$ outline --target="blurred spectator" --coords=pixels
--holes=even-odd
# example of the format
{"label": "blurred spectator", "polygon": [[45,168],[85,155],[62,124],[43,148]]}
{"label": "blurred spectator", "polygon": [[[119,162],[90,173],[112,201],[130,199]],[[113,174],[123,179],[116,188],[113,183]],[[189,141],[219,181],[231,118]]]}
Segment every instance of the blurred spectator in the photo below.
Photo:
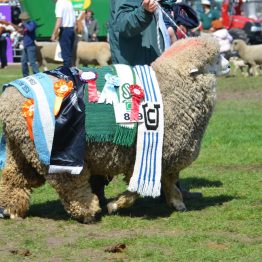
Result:
{"label": "blurred spectator", "polygon": [[72,65],[73,50],[75,37],[74,27],[75,25],[75,14],[73,6],[71,1],[69,0],[54,0],[56,1],[55,12],[56,17],[56,21],[51,38],[51,41],[55,41],[57,38],[59,33],[59,43],[61,48],[61,52],[64,66],[69,67],[73,66]]}
{"label": "blurred spectator", "polygon": [[35,31],[37,27],[37,26],[35,22],[30,20],[30,18],[27,12],[22,12],[19,17],[22,21],[23,22],[19,24],[20,30],[20,32],[23,36],[23,43],[24,49],[23,49],[21,62],[22,64],[22,72],[24,77],[28,76],[29,75],[29,71],[28,62],[29,62],[32,68],[32,70],[34,74],[39,72],[38,66],[36,62],[36,58]]}
{"label": "blurred spectator", "polygon": [[7,49],[7,39],[6,39],[7,37],[6,28],[0,24],[0,55],[1,65],[1,69],[5,68],[7,65],[7,53],[6,55]]}
{"label": "blurred spectator", "polygon": [[4,20],[0,20],[0,52],[1,68],[5,68],[7,65],[7,38],[10,37],[10,33],[13,33],[18,28],[13,24]]}
{"label": "blurred spectator", "polygon": [[230,58],[231,50],[231,44],[233,40],[233,38],[229,33],[227,29],[223,28],[222,22],[219,20],[217,20],[213,22],[213,27],[216,31],[211,34],[219,41],[220,49],[220,53],[225,56],[225,58],[229,59]]}
{"label": "blurred spectator", "polygon": [[203,7],[203,13],[201,13],[199,19],[201,23],[200,25],[204,31],[214,31],[214,29],[212,26],[212,22],[215,20],[220,19],[220,14],[218,10],[217,9],[213,9],[211,8],[211,4],[209,0],[202,0],[201,3]]}
{"label": "blurred spectator", "polygon": [[[164,10],[169,16],[173,21],[174,19],[174,12],[173,10],[176,0],[160,0],[159,2],[162,7]],[[163,19],[168,31],[169,35],[170,35],[171,43],[175,42],[176,40],[176,36],[175,34],[176,28],[174,24],[173,25],[169,18],[164,15],[163,14]]]}
{"label": "blurred spectator", "polygon": [[80,17],[77,22],[78,32],[79,33],[81,34],[81,40],[86,41],[93,42],[98,41],[98,40],[97,36],[99,31],[99,27],[98,23],[96,19],[94,19],[94,13],[90,10],[86,10]]}
{"label": "blurred spectator", "polygon": [[173,6],[174,18],[175,23],[179,26],[175,30],[175,32],[176,40],[184,38],[189,34],[189,30],[196,28],[199,26],[199,21],[196,13],[192,7],[184,3],[178,3]]}

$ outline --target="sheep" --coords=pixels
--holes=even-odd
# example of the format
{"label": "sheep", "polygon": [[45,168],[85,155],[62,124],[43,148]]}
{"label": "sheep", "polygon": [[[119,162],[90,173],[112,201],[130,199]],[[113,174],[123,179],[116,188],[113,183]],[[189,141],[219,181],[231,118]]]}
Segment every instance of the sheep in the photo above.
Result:
{"label": "sheep", "polygon": [[247,65],[243,60],[238,57],[232,56],[234,57],[230,57],[229,62],[233,64],[234,66],[234,71],[232,72],[232,76],[236,76],[238,70],[240,69],[242,75],[244,76],[248,76],[248,73],[243,71],[247,69]]}
{"label": "sheep", "polygon": [[[109,64],[111,60],[111,56],[110,47],[107,42],[93,42],[77,41],[75,44],[73,52],[74,52],[73,64],[77,66],[81,63],[85,65],[91,64],[95,65],[104,66]],[[56,52],[57,44],[56,42],[37,42],[37,59],[39,66],[43,66],[44,70],[48,70],[47,63],[55,63],[61,64],[63,61],[55,60],[55,56]]]}
{"label": "sheep", "polygon": [[232,44],[232,48],[234,51],[238,51],[240,58],[244,60],[244,61],[248,66],[248,74],[251,75],[251,70],[252,68],[252,73],[255,77],[256,76],[258,75],[257,66],[262,64],[262,45],[247,45],[243,40],[237,39],[239,40],[234,40]]}
{"label": "sheep", "polygon": [[57,42],[38,42],[36,43],[37,51],[36,50],[37,61],[40,68],[42,65],[45,71],[48,70],[48,66],[47,68],[48,63],[62,64],[62,60],[59,61],[55,60],[56,50],[57,46]]}
{"label": "sheep", "polygon": [[[157,59],[153,62],[151,66],[155,73],[161,90],[164,109],[165,122],[163,143],[161,184],[168,204],[178,210],[186,210],[180,190],[176,185],[180,171],[190,165],[198,156],[202,139],[215,105],[216,93],[216,75],[229,73],[229,63],[219,55],[219,45],[215,39],[203,37],[180,40],[176,42]],[[41,186],[47,181],[55,188],[67,212],[75,219],[83,223],[92,222],[101,210],[98,197],[93,193],[89,182],[90,176],[97,175],[111,177],[124,172],[126,181],[129,181],[133,171],[136,152],[136,145],[129,147],[117,145],[110,142],[87,142],[86,146],[84,167],[80,175],[76,176],[67,173],[59,174],[48,174],[48,167],[39,160],[34,144],[30,137],[25,120],[21,113],[21,106],[26,100],[15,87],[7,87],[0,98],[0,118],[3,122],[7,146],[6,165],[2,172],[2,177],[0,181],[0,217],[9,217],[13,219],[20,217],[25,217],[29,207],[30,195],[33,188]],[[120,208],[125,207],[133,203],[138,197],[137,193],[127,191],[120,195],[108,205],[109,212],[115,211]],[[56,77],[51,77],[53,82],[57,81]]]}
{"label": "sheep", "polygon": [[111,56],[110,47],[109,43],[105,42],[90,42],[80,41],[77,43],[76,52],[76,61],[75,63],[77,67],[81,63],[85,65],[92,64],[96,65],[105,66],[109,64],[111,60]]}

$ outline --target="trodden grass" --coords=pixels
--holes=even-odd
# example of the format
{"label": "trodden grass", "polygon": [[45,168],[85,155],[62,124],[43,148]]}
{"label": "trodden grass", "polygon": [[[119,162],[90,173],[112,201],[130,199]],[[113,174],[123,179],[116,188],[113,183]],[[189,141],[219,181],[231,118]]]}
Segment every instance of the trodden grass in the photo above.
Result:
{"label": "trodden grass", "polygon": [[[262,179],[262,109],[261,104],[262,94],[261,77],[244,78],[239,76],[235,78],[222,78],[218,80],[218,99],[216,108],[203,141],[202,148],[199,158],[188,168],[181,173],[181,179],[183,186],[191,190],[203,193],[203,198],[195,200],[185,200],[189,211],[182,213],[174,212],[158,199],[142,198],[132,207],[121,211],[114,215],[109,215],[104,211],[101,219],[98,223],[90,225],[83,225],[72,220],[64,211],[56,194],[48,184],[35,190],[32,195],[32,203],[27,219],[13,221],[7,220],[0,220],[0,261],[149,261],[186,261],[261,261],[262,253],[262,195],[261,191]],[[109,198],[124,190],[126,186],[120,176],[107,187],[106,192]],[[5,69],[3,75],[0,71],[0,84],[20,77],[20,68]],[[120,243],[124,243],[127,247],[120,253],[109,253],[104,250]]]}

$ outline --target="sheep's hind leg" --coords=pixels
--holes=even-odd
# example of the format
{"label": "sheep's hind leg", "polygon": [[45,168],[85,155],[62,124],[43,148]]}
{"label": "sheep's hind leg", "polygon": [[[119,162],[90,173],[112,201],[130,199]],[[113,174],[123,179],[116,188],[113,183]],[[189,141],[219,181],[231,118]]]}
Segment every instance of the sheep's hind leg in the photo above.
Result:
{"label": "sheep's hind leg", "polygon": [[126,208],[130,206],[132,206],[139,196],[137,193],[128,191],[124,191],[126,192],[120,194],[116,197],[114,201],[109,202],[107,205],[108,213],[110,214],[116,212],[120,209],[122,208]]}
{"label": "sheep's hind leg", "polygon": [[27,162],[25,158],[19,148],[15,143],[7,140],[6,165],[2,172],[2,175],[0,183],[0,218],[6,218],[10,217],[12,219],[25,217],[29,207],[30,196],[32,187],[37,187],[42,185],[45,181],[44,177],[38,174]]}
{"label": "sheep's hind leg", "polygon": [[80,175],[62,174],[50,174],[46,176],[46,180],[55,188],[60,198],[65,209],[72,217],[80,222],[85,223],[90,223],[95,220],[96,216],[101,210],[99,203],[98,197],[92,193],[91,187],[88,180],[89,180],[90,173],[85,169],[81,173]]}
{"label": "sheep's hind leg", "polygon": [[175,208],[176,210],[181,211],[186,211],[186,207],[183,201],[183,197],[181,192],[179,188],[177,187],[177,183],[179,179],[179,173],[174,173],[176,174],[167,174],[163,175],[162,180],[163,191],[164,191],[167,203],[169,205]]}

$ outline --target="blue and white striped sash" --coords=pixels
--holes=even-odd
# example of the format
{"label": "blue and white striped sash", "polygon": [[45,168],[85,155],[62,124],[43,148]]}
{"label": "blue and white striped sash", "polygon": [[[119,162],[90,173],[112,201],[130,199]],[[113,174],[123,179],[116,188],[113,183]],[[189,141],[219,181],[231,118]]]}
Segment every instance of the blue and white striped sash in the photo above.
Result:
{"label": "blue and white striped sash", "polygon": [[128,190],[132,192],[137,192],[143,196],[149,196],[156,197],[160,195],[162,166],[162,152],[164,128],[163,103],[158,83],[154,72],[150,66],[135,66],[134,70],[136,74],[137,84],[143,87],[145,94],[145,99],[143,105],[142,105],[144,113],[144,122],[138,124],[138,130],[136,154],[136,158],[134,170],[129,185]]}

